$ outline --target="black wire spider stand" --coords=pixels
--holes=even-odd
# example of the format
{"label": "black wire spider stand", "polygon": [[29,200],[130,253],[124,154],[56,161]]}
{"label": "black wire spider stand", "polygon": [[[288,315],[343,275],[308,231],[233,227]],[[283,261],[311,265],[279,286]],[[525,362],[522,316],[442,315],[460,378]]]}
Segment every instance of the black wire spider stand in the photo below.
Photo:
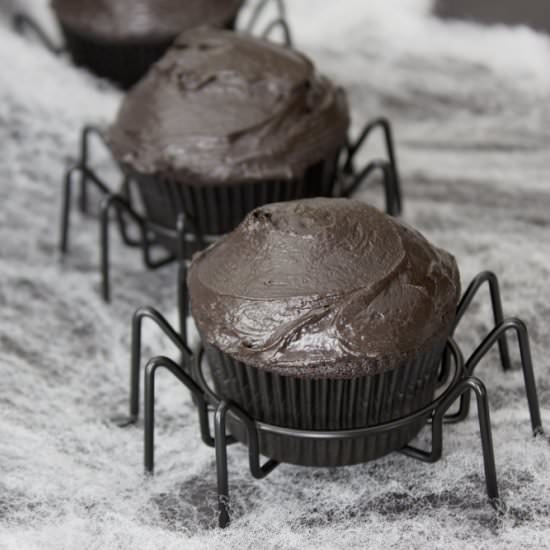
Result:
{"label": "black wire spider stand", "polygon": [[[149,269],[158,269],[178,259],[183,261],[212,241],[212,236],[202,235],[198,229],[199,225],[189,214],[180,214],[175,228],[168,228],[154,224],[142,213],[132,199],[132,188],[134,184],[129,176],[124,175],[118,190],[113,190],[113,186],[102,180],[90,164],[90,152],[92,139],[99,141],[109,151],[104,131],[97,126],[85,126],[80,135],[79,157],[77,162],[65,172],[62,203],[60,250],[63,256],[68,252],[69,234],[73,188],[76,184],[79,188],[78,204],[81,213],[89,213],[89,187],[93,186],[103,197],[100,207],[99,219],[100,231],[100,258],[101,286],[103,299],[108,303],[111,298],[110,267],[110,242],[109,223],[114,215],[122,241],[128,246],[141,249],[144,265]],[[382,177],[387,213],[398,216],[402,210],[402,196],[392,131],[389,121],[383,117],[368,122],[356,141],[347,145],[335,188],[337,196],[350,197],[373,176],[379,173]],[[383,134],[388,159],[368,161],[360,170],[356,169],[358,154],[372,133],[379,129]],[[160,241],[175,243],[173,247],[179,254],[167,254]],[[161,248],[161,256],[152,252]],[[129,226],[134,226],[132,232]]]}
{"label": "black wire spider stand", "polygon": [[[206,445],[215,448],[216,456],[219,527],[226,527],[229,522],[229,490],[227,456],[227,447],[237,440],[227,433],[228,416],[246,430],[250,472],[255,479],[266,477],[279,463],[271,458],[262,464],[259,449],[259,434],[276,434],[299,439],[347,440],[399,429],[425,418],[431,429],[431,448],[426,450],[407,445],[399,452],[418,460],[432,463],[441,459],[443,448],[443,425],[460,422],[468,417],[472,394],[476,397],[487,494],[490,503],[500,514],[507,510],[499,495],[487,390],[481,379],[475,376],[475,369],[488,352],[498,343],[502,368],[506,371],[511,369],[507,335],[513,331],[517,336],[533,435],[544,437],[527,329],[522,320],[503,317],[498,279],[492,272],[482,272],[474,279],[462,298],[457,310],[455,328],[483,284],[489,285],[495,326],[484,338],[466,361],[453,337],[449,338],[442,360],[439,376],[439,394],[429,405],[407,416],[386,423],[355,429],[326,431],[300,430],[267,424],[252,418],[235,404],[221,398],[211,389],[203,374],[202,346],[196,352],[191,351],[184,336],[180,336],[160,313],[151,308],[143,308],[136,311],[132,321],[132,340],[130,414],[129,423],[135,422],[139,412],[141,345],[141,329],[144,318],[153,321],[181,352],[183,359],[180,365],[165,356],[153,357],[144,368],[144,463],[147,474],[154,471],[155,374],[160,369],[166,369],[190,390],[198,412],[201,438]],[[214,436],[210,427],[210,413],[213,413]],[[448,411],[458,401],[458,410],[452,414]]]}
{"label": "black wire spider stand", "polygon": [[[172,254],[164,255],[160,258],[154,258],[153,249],[159,245],[156,235],[163,229],[158,227],[155,234],[153,228],[133,204],[131,191],[132,181],[125,175],[117,191],[113,191],[110,185],[103,181],[96,172],[90,168],[89,159],[91,140],[93,136],[108,149],[103,132],[99,127],[87,126],[82,129],[80,144],[80,159],[66,171],[64,179],[61,220],[60,250],[63,256],[68,252],[69,242],[69,233],[73,188],[77,183],[79,187],[78,206],[82,214],[89,213],[89,188],[91,184],[102,196],[99,210],[100,234],[100,268],[102,276],[102,295],[106,302],[110,301],[110,265],[109,252],[110,248],[109,227],[111,218],[113,214],[123,241],[127,246],[141,248],[144,265],[150,269],[157,269],[175,260]],[[175,232],[178,239],[182,229],[179,225]],[[128,226],[134,227],[132,232]],[[133,236],[137,231],[138,237]]]}
{"label": "black wire spider stand", "polygon": [[243,28],[244,32],[251,34],[255,34],[258,28],[262,15],[266,10],[270,4],[275,4],[277,14],[275,18],[268,23],[263,30],[260,30],[259,35],[263,38],[267,39],[275,29],[280,28],[283,34],[284,42],[286,46],[291,47],[293,46],[292,34],[288,23],[286,6],[284,0],[261,0],[255,6],[248,22]]}

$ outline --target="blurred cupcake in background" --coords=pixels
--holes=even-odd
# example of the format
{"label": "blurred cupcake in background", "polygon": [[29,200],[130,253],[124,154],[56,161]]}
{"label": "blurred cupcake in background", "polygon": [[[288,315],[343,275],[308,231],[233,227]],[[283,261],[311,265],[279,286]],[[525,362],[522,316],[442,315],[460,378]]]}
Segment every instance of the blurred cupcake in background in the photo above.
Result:
{"label": "blurred cupcake in background", "polygon": [[[184,214],[199,236],[218,236],[234,229],[251,210],[266,203],[309,197],[333,195],[337,181],[339,155],[346,145],[349,122],[349,109],[344,91],[318,73],[309,59],[294,50],[248,35],[213,29],[197,29],[181,33],[172,48],[126,96],[108,138],[112,153],[126,173],[137,183],[148,220],[160,239],[167,230],[174,230],[179,215]],[[175,245],[167,240],[166,247]]]}
{"label": "blurred cupcake in background", "polygon": [[211,26],[229,29],[233,28],[243,0],[52,0],[52,6],[65,37],[67,47],[75,63],[86,67],[96,74],[114,81],[124,88],[128,88],[142,78],[152,64],[161,57],[171,45],[178,34],[183,30],[203,26]]}

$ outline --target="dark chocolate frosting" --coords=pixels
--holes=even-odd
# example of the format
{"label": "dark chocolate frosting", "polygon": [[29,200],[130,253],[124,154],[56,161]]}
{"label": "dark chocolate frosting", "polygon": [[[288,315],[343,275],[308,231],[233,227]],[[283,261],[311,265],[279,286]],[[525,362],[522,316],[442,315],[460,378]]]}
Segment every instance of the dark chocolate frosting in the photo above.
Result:
{"label": "dark chocolate frosting", "polygon": [[195,257],[187,277],[193,315],[203,340],[246,364],[284,375],[303,377],[352,377],[395,368],[406,361],[443,346],[450,332],[460,294],[460,279],[455,259],[448,253],[433,246],[416,231],[364,203],[352,200],[319,198],[267,205],[254,210],[234,231]]}
{"label": "dark chocolate frosting", "polygon": [[61,22],[76,31],[108,40],[167,40],[175,38],[181,31],[203,25],[224,26],[235,18],[244,0],[52,0],[52,6]]}
{"label": "dark chocolate frosting", "polygon": [[120,162],[141,173],[169,176],[186,183],[211,184],[300,178],[306,169],[336,153],[345,143],[349,121],[348,107],[344,93],[325,78],[317,74],[311,62],[304,56],[288,48],[245,35],[210,29],[199,29],[181,34],[172,49],[126,97],[110,133],[111,149]]}

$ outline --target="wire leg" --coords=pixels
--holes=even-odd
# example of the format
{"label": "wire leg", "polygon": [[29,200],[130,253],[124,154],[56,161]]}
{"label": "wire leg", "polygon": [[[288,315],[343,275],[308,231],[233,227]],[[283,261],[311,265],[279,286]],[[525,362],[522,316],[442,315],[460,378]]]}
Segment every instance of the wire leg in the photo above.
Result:
{"label": "wire leg", "polygon": [[[128,229],[128,224],[121,210],[117,210],[117,220],[120,234],[124,243],[130,247],[136,247],[143,246],[141,239],[135,239],[130,236]],[[119,190],[119,194],[121,197],[127,204],[131,205],[131,201],[130,178],[127,174],[123,174],[122,181]]]}
{"label": "wire leg", "polygon": [[153,363],[150,363],[146,366],[144,380],[145,391],[144,400],[144,468],[147,473],[153,473],[154,469],[154,433],[155,417],[155,374],[158,366]]}
{"label": "wire leg", "polygon": [[[357,140],[352,144],[348,143],[348,152],[347,159],[343,167],[344,174],[351,174],[355,173],[354,167],[355,163],[355,158],[358,152],[370,135],[375,129],[379,128],[383,131],[387,154],[388,159],[387,163],[387,174],[384,175],[384,180],[387,212],[392,215],[400,215],[402,212],[402,199],[401,184],[399,175],[391,125],[387,119],[383,118],[378,118],[367,123]],[[359,186],[361,182],[368,174],[368,167],[372,164],[379,164],[387,162],[385,161],[377,161],[369,164],[359,175],[352,184],[350,189],[347,193],[348,196]]]}
{"label": "wire leg", "polygon": [[[256,5],[248,23],[245,27],[246,32],[250,34],[254,32],[256,26],[262,14],[271,0],[262,0]],[[286,18],[286,9],[283,0],[275,0],[276,5],[278,12],[278,17],[283,20],[287,19]]]}
{"label": "wire leg", "polygon": [[[458,306],[457,311],[454,330],[455,330],[481,287],[486,283],[489,285],[490,294],[494,322],[496,326],[504,321],[504,317],[499,282],[497,277],[493,272],[485,271],[478,274],[472,281],[463,296]],[[507,338],[504,332],[498,342],[499,350],[503,371],[511,370],[511,362]]]}
{"label": "wire leg", "polygon": [[396,216],[401,213],[399,191],[395,185],[395,181],[390,164],[386,161],[382,160],[376,160],[368,163],[361,172],[354,176],[350,184],[342,191],[342,195],[346,197],[353,195],[368,178],[372,174],[377,171],[382,172],[386,206],[386,211],[389,215]]}
{"label": "wire leg", "polygon": [[484,462],[485,477],[487,494],[490,502],[494,505],[499,499],[499,495],[493,443],[488,400],[487,391],[483,383],[478,378],[469,378],[468,381],[472,390],[476,394],[480,432]]}
{"label": "wire leg", "polygon": [[402,212],[402,202],[400,188],[397,180],[392,170],[384,174],[384,185],[386,208],[387,214],[394,216],[399,216]]}
{"label": "wire leg", "polygon": [[73,167],[66,172],[63,189],[62,206],[61,227],[60,250],[62,254],[66,254],[68,250],[71,204],[71,200],[73,179],[73,175],[77,168]]}
{"label": "wire leg", "polygon": [[432,420],[432,447],[430,451],[426,451],[409,446],[405,447],[401,452],[409,456],[425,462],[435,462],[442,456],[443,434],[443,423],[446,412],[458,398],[466,394],[474,393],[477,401],[479,422],[487,493],[490,503],[496,508],[502,507],[500,503],[492,437],[488,399],[486,387],[478,378],[469,377],[460,381],[455,388],[443,402],[437,407]]}
{"label": "wire leg", "polygon": [[89,166],[89,139],[91,135],[97,135],[103,143],[104,139],[100,129],[94,126],[85,126],[82,130],[80,140],[80,154],[79,165],[82,169],[80,173],[80,192],[78,201],[80,210],[82,214],[88,213],[88,207],[89,203],[88,196],[88,186],[89,180],[88,176]]}
{"label": "wire leg", "polygon": [[226,435],[227,414],[230,409],[245,427],[248,435],[249,457],[249,464],[252,475],[257,479],[265,478],[279,463],[274,460],[269,460],[261,467],[260,462],[259,449],[257,431],[253,421],[241,411],[226,401],[221,401],[216,409],[214,419],[217,477],[219,520],[219,527],[224,528],[230,523],[229,510],[229,492],[227,458],[227,445],[235,439]]}
{"label": "wire leg", "polygon": [[205,420],[203,415],[206,410],[206,403],[203,396],[202,391],[196,383],[174,362],[166,357],[159,356],[154,358],[149,361],[145,368],[144,375],[145,394],[144,413],[144,465],[146,473],[152,473],[154,470],[154,452],[155,380],[156,371],[160,368],[166,369],[188,388],[196,401],[199,405],[199,418],[201,427]]}
{"label": "wire leg", "polygon": [[130,412],[129,423],[134,423],[137,421],[139,414],[140,377],[141,349],[141,330],[143,317],[141,309],[134,313],[132,321],[131,366],[130,373]]}
{"label": "wire leg", "polygon": [[143,319],[150,319],[172,342],[180,351],[182,355],[182,367],[184,371],[190,371],[190,364],[192,360],[191,352],[182,339],[163,316],[153,308],[145,307],[137,309],[132,318],[131,337],[130,385],[129,417],[117,422],[120,427],[125,427],[135,423],[139,416],[140,382],[141,348]]}
{"label": "wire leg", "polygon": [[[111,209],[114,208],[118,218],[122,217],[121,209],[128,213],[132,213],[131,208],[126,201],[117,195],[108,194],[102,202],[100,208],[100,261],[102,280],[102,294],[103,298],[106,302],[110,302],[111,298],[110,283],[110,273],[109,250],[110,243],[109,234],[109,222]],[[144,250],[144,256],[148,261],[148,244],[146,241],[146,230],[143,223],[139,217],[134,214],[133,218],[141,233]]]}
{"label": "wire leg", "polygon": [[288,47],[292,47],[293,43],[292,37],[291,33],[290,28],[286,20],[282,18],[278,18],[269,23],[262,33],[261,35],[263,39],[268,39],[275,29],[280,28],[283,34],[284,45]]}
{"label": "wire leg", "polygon": [[109,216],[111,208],[114,204],[114,200],[112,195],[108,196],[102,201],[100,209],[100,268],[102,280],[102,295],[105,302],[110,302],[110,288],[109,241]]}
{"label": "wire leg", "polygon": [[[77,164],[66,171],[63,184],[61,223],[60,248],[61,253],[65,254],[68,250],[72,193],[74,181],[74,177],[77,172],[80,176],[79,181],[81,191],[84,185],[86,189],[92,184],[107,198],[112,197],[111,202],[115,202],[115,195],[111,195],[106,185],[92,172],[80,164]],[[79,203],[80,208],[82,211],[82,203]],[[105,202],[105,207],[109,206]]]}
{"label": "wire leg", "polygon": [[462,421],[466,419],[469,415],[470,408],[471,402],[471,395],[468,391],[467,393],[463,393],[460,397],[458,410],[455,413],[444,416],[444,423],[449,424],[454,424]]}
{"label": "wire leg", "polygon": [[88,210],[88,183],[87,174],[86,170],[82,170],[80,178],[80,187],[79,202],[78,200],[79,205],[79,209],[82,214],[87,214]]}
{"label": "wire leg", "polygon": [[387,153],[391,168],[394,182],[395,194],[395,206],[399,213],[402,211],[402,201],[401,186],[395,149],[392,129],[389,120],[382,118],[377,122],[383,130]]}
{"label": "wire leg", "polygon": [[219,513],[218,522],[220,528],[224,528],[230,523],[229,510],[229,496],[226,435],[226,420],[229,403],[221,401],[216,410],[214,419],[217,480],[218,504]]}
{"label": "wire leg", "polygon": [[484,358],[495,342],[499,341],[508,331],[512,331],[516,332],[518,340],[525,386],[533,433],[535,436],[544,434],[534,374],[527,328],[524,322],[516,318],[510,318],[505,320],[494,328],[486,337],[474,351],[466,363],[465,368],[468,373],[472,375],[479,362]]}

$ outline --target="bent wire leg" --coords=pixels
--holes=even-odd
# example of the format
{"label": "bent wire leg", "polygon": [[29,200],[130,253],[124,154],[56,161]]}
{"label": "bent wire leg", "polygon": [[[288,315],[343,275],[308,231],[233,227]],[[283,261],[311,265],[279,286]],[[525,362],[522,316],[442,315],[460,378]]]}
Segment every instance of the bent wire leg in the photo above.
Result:
{"label": "bent wire leg", "polygon": [[98,178],[92,171],[78,164],[69,168],[65,173],[63,187],[61,225],[60,248],[61,253],[64,254],[68,251],[70,219],[72,191],[75,174],[81,174],[80,185],[82,185],[82,177],[86,177],[86,186],[91,181],[103,195],[110,195],[109,190],[105,183]]}
{"label": "bent wire leg", "polygon": [[[132,237],[128,229],[128,223],[121,210],[117,210],[117,222],[119,227],[119,231],[123,241],[127,246],[135,248],[144,246],[143,237],[137,238]],[[124,200],[132,207],[131,179],[126,173],[123,177],[119,193]]]}
{"label": "bent wire leg", "polygon": [[277,18],[269,23],[264,30],[261,35],[262,38],[267,39],[277,28],[281,29],[283,33],[284,43],[287,47],[292,47],[293,43],[292,37],[291,33],[290,28],[286,20],[282,18]]}
{"label": "bent wire leg", "polygon": [[154,452],[155,380],[155,374],[159,368],[163,368],[167,370],[189,389],[198,408],[199,420],[201,427],[208,426],[208,417],[207,406],[202,392],[198,385],[193,381],[181,367],[169,358],[160,356],[151,359],[145,367],[144,376],[145,393],[144,414],[144,465],[146,473],[152,473],[154,470]]}
{"label": "bent wire leg", "polygon": [[359,150],[366,141],[370,135],[375,129],[379,128],[383,131],[388,161],[390,166],[394,182],[396,197],[396,208],[400,213],[402,210],[402,203],[401,184],[398,167],[397,158],[395,150],[392,127],[388,119],[381,117],[371,121],[366,124],[359,137],[353,144],[348,145],[348,157],[344,167],[344,172],[349,173],[353,173],[354,161],[355,157]]}
{"label": "bent wire leg", "polygon": [[43,28],[32,18],[28,15],[22,12],[14,14],[12,21],[13,28],[18,34],[23,35],[29,30],[35,35],[43,46],[51,53],[57,56],[61,55],[65,50],[65,47],[56,45],[52,39],[47,34]]}
{"label": "bent wire leg", "polygon": [[[478,274],[471,282],[463,296],[458,306],[453,330],[455,330],[481,287],[487,282],[489,288],[494,322],[496,326],[504,321],[504,317],[500,289],[498,278],[493,272],[485,271]],[[500,357],[503,370],[508,371],[511,367],[511,363],[507,338],[504,332],[498,342]]]}
{"label": "bent wire leg", "polygon": [[[494,321],[495,325],[498,325],[504,321],[502,302],[498,279],[496,275],[489,271],[485,271],[478,274],[471,282],[458,305],[453,331],[456,331],[458,325],[482,286],[487,283],[489,287]],[[466,393],[461,396],[458,412],[447,415],[445,421],[448,423],[456,423],[464,420],[469,415],[471,397],[471,393]],[[507,336],[505,330],[498,340],[500,358],[502,367],[504,371],[510,370],[511,364]]]}
{"label": "bent wire leg", "polygon": [[[81,132],[79,149],[80,155],[78,161],[78,166],[82,167],[80,182],[79,209],[83,213],[88,213],[88,183],[90,180],[99,179],[89,166],[90,138],[94,135],[108,151],[109,149],[104,134],[100,128],[92,125],[85,125]],[[105,189],[105,193],[112,193],[113,190]]]}
{"label": "bent wire leg", "polygon": [[[89,182],[100,184],[100,189],[103,193],[108,194],[113,193],[104,182],[102,182],[94,171],[90,168],[90,145],[92,137],[96,137],[106,150],[110,152],[104,133],[99,127],[91,125],[86,125],[82,130],[80,140],[78,165],[81,169],[80,176],[80,184],[79,207],[80,211],[85,214],[88,212],[88,198]],[[143,241],[140,239],[135,239],[131,237],[128,231],[127,223],[121,211],[117,210],[116,215],[120,233],[125,244],[131,247],[143,246]],[[131,205],[130,188],[130,179],[127,174],[123,174],[122,183],[118,194]]]}
{"label": "bent wire leg", "polygon": [[278,17],[283,20],[286,20],[286,9],[283,0],[262,0],[257,3],[247,25],[245,27],[245,32],[252,34],[262,14],[265,10],[271,1],[275,2],[278,13]]}
{"label": "bent wire leg", "polygon": [[217,406],[214,419],[217,475],[219,518],[219,525],[222,529],[230,523],[229,510],[229,493],[227,459],[227,445],[234,440],[226,435],[227,421],[227,414],[230,413],[246,428],[249,453],[249,466],[252,476],[257,479],[261,479],[265,477],[277,467],[279,463],[271,459],[267,460],[264,465],[260,464],[258,432],[254,421],[238,408],[226,401],[221,401]]}
{"label": "bent wire leg", "polygon": [[229,494],[228,477],[227,454],[226,427],[226,421],[229,405],[226,401],[222,401],[218,406],[215,412],[214,421],[216,460],[217,483],[218,505],[219,516],[218,517],[218,524],[220,528],[224,528],[230,523],[229,508]]}
{"label": "bent wire leg", "polygon": [[142,237],[143,246],[142,247],[142,253],[144,265],[149,269],[152,270],[160,268],[173,262],[177,259],[177,256],[169,252],[167,252],[164,256],[154,260],[151,254],[151,247],[156,243],[149,240],[146,227],[146,223],[142,220],[137,224],[139,225]]}
{"label": "bent wire leg", "polygon": [[124,427],[135,423],[139,416],[140,382],[141,347],[142,337],[142,327],[144,319],[149,319],[162,331],[181,352],[184,364],[190,365],[191,359],[191,353],[185,342],[181,338],[166,319],[155,309],[147,307],[137,309],[132,317],[131,338],[130,384],[129,417],[119,422],[120,427]]}
{"label": "bent wire leg", "polygon": [[544,435],[533,367],[529,340],[527,328],[525,324],[522,320],[515,318],[508,318],[501,322],[491,331],[474,351],[470,357],[466,362],[465,368],[468,374],[472,375],[477,366],[496,342],[500,341],[503,335],[510,331],[516,332],[520,353],[521,363],[533,434],[535,436]]}
{"label": "bent wire leg", "polygon": [[368,163],[359,174],[355,175],[350,185],[342,191],[342,195],[348,197],[354,194],[368,177],[377,171],[381,172],[383,176],[383,182],[385,194],[386,212],[394,217],[401,213],[401,202],[400,191],[393,176],[390,164],[386,161],[382,160],[376,160]]}
{"label": "bent wire leg", "polygon": [[446,412],[452,404],[464,394],[473,392],[476,396],[485,475],[487,495],[491,504],[496,508],[502,507],[500,503],[492,437],[487,391],[484,384],[478,379],[474,377],[469,377],[460,381],[446,399],[439,404],[434,413],[432,424],[432,447],[430,451],[426,451],[408,446],[401,451],[408,456],[427,462],[434,462],[440,459],[442,454],[443,432],[443,423]]}
{"label": "bent wire leg", "polygon": [[113,208],[117,209],[117,203],[115,195],[108,195],[102,202],[100,208],[100,270],[102,281],[102,296],[105,302],[110,302],[110,276],[109,253],[109,217],[111,209]]}
{"label": "bent wire leg", "polygon": [[114,208],[117,215],[123,214],[128,215],[136,225],[140,233],[140,241],[142,244],[142,251],[144,264],[150,269],[155,269],[163,266],[173,261],[175,257],[170,254],[166,257],[155,261],[151,257],[150,247],[152,243],[148,239],[146,222],[135,212],[127,201],[123,197],[113,194],[108,194],[102,202],[100,209],[100,241],[101,259],[102,291],[103,297],[106,302],[110,301],[109,253],[109,221],[111,208]]}
{"label": "bent wire leg", "polygon": [[73,180],[73,175],[81,169],[77,166],[73,166],[66,172],[64,180],[62,202],[61,229],[59,249],[62,254],[66,254],[68,250],[70,221],[72,188],[74,179]]}
{"label": "bent wire leg", "polygon": [[[79,165],[87,170],[89,167],[89,139],[91,135],[97,135],[101,136],[100,130],[92,126],[86,126],[82,129],[80,141],[80,152]],[[79,208],[82,213],[87,213],[88,209],[88,178],[85,170],[81,171],[80,185]]]}

